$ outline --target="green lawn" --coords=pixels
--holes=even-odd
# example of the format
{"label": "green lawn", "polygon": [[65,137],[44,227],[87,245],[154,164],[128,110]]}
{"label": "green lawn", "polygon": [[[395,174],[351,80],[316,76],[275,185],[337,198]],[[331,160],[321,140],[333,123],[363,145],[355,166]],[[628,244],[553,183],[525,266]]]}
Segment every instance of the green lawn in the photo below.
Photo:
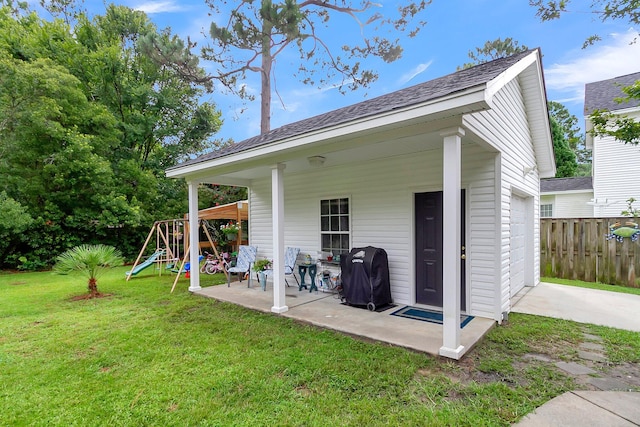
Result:
{"label": "green lawn", "polygon": [[[73,301],[72,297],[87,291],[85,280],[76,276],[59,276],[47,273],[0,274],[0,425],[35,426],[125,426],[248,425],[344,426],[406,425],[507,426],[551,398],[576,386],[552,364],[522,357],[528,352],[544,353],[560,361],[575,358],[575,348],[585,330],[603,336],[619,361],[640,362],[640,335],[539,317],[511,314],[509,324],[497,328],[461,362],[454,362],[385,345],[361,341],[330,331],[322,330],[271,314],[265,314],[188,294],[188,282],[182,278],[173,294],[168,293],[174,277],[143,274],[125,283],[124,267],[112,270],[98,281],[99,291],[113,295],[102,299]],[[203,276],[204,281],[224,281],[224,277]]]}
{"label": "green lawn", "polygon": [[542,277],[541,280],[543,282],[567,285],[568,286],[574,286],[587,288],[592,289],[604,290],[612,292],[625,293],[637,295],[640,295],[640,288],[634,288],[622,286],[598,283],[586,282],[583,281],[555,278]]}

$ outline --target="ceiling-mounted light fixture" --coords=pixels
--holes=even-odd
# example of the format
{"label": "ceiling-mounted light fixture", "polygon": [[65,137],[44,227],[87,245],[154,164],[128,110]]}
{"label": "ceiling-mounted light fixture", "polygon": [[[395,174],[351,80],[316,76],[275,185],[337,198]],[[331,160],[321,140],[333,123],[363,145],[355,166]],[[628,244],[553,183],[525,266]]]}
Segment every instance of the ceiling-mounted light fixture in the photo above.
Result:
{"label": "ceiling-mounted light fixture", "polygon": [[322,156],[312,156],[307,158],[308,162],[310,166],[319,167],[323,165],[326,159]]}

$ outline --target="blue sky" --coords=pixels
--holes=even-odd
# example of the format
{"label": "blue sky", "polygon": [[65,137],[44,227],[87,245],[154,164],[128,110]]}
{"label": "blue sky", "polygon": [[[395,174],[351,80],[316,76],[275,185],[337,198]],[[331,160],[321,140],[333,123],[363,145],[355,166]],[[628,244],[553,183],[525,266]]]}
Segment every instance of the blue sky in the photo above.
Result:
{"label": "blue sky", "polygon": [[[371,87],[342,95],[334,86],[321,89],[303,85],[291,76],[297,65],[295,52],[281,56],[276,65],[276,84],[279,96],[274,96],[272,102],[272,128],[312,116],[455,72],[457,66],[469,61],[468,51],[482,45],[488,40],[511,37],[522,45],[541,48],[548,99],[561,102],[582,121],[584,84],[640,71],[640,43],[630,44],[640,29],[628,27],[624,22],[603,24],[587,11],[591,1],[576,0],[572,2],[574,12],[556,21],[541,23],[527,0],[434,0],[423,15],[427,23],[415,39],[403,38],[404,53],[402,58],[389,65],[375,58],[364,64],[376,69],[381,77]],[[207,31],[212,20],[221,20],[220,16],[211,15],[203,0],[121,0],[113,2],[145,11],[160,28],[169,27],[180,36],[204,43],[202,32]],[[237,141],[259,134],[260,100],[247,103],[225,94],[219,88],[205,99],[214,103],[223,114],[224,123],[218,138],[232,137]],[[348,19],[334,20],[327,40],[327,44],[340,45],[358,35],[359,28]],[[588,49],[581,49],[583,41],[595,32],[604,39]],[[259,75],[251,75],[246,82],[249,91],[259,94]],[[396,1],[381,0],[379,10],[382,14],[395,9]],[[97,2],[86,0],[85,5],[92,8],[97,6]],[[102,13],[103,9],[96,9],[92,12]],[[212,66],[203,62],[205,68]]]}

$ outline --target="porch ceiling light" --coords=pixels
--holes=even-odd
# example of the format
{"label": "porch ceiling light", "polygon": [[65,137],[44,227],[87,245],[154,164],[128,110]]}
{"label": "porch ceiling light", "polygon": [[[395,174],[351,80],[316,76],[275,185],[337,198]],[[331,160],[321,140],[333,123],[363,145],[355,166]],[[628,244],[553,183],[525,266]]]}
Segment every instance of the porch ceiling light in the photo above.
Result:
{"label": "porch ceiling light", "polygon": [[326,159],[322,156],[312,156],[307,158],[309,165],[315,167],[319,167],[323,165]]}

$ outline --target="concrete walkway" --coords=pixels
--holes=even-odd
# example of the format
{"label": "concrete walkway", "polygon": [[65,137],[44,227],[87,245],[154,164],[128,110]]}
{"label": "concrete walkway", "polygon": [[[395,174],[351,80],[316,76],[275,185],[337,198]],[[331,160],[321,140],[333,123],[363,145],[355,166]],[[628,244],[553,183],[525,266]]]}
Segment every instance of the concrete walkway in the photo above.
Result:
{"label": "concrete walkway", "polygon": [[588,323],[633,331],[640,332],[640,295],[635,295],[546,283],[542,282],[538,286],[531,288],[525,288],[515,297],[520,299],[515,303],[512,311],[516,312],[569,320],[581,323]]}
{"label": "concrete walkway", "polygon": [[[640,426],[640,393],[622,391],[637,388],[637,378],[631,378],[629,383],[614,378],[598,377],[595,371],[588,366],[597,363],[607,363],[603,348],[596,341],[596,337],[585,334],[586,342],[582,344],[578,351],[581,362],[559,362],[557,366],[582,382],[591,384],[595,389],[612,391],[576,391],[565,393],[551,400],[526,416],[516,426],[522,427],[564,426],[568,427],[613,426]],[[512,311],[516,312],[570,320],[582,323],[587,323],[640,332],[640,296],[545,283],[532,288],[525,288],[518,296]]]}

